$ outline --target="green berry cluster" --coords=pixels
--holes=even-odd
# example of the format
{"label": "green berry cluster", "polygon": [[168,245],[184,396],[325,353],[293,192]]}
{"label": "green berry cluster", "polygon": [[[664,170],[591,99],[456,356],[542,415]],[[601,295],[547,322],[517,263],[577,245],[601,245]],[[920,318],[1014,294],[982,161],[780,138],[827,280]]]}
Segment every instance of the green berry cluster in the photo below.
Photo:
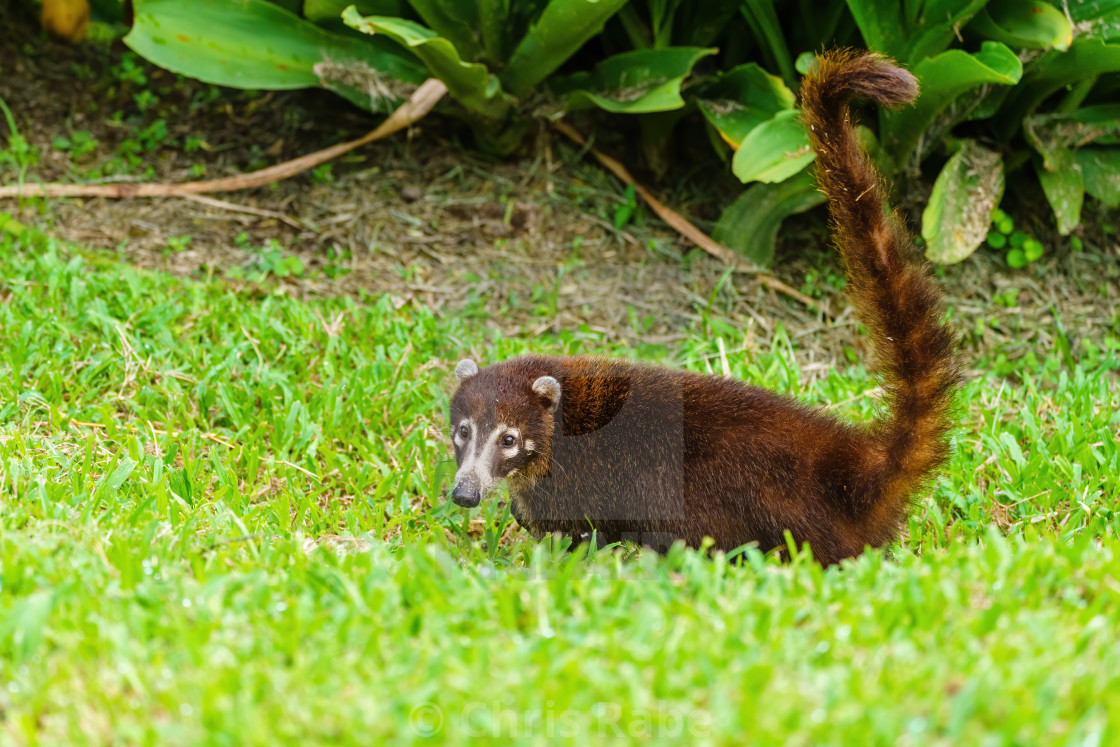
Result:
{"label": "green berry cluster", "polygon": [[999,249],[1007,248],[1007,262],[1012,268],[1020,269],[1042,257],[1044,247],[1041,242],[1035,238],[1029,236],[1023,232],[1014,230],[1014,224],[1012,218],[998,207],[992,214],[992,221],[993,229],[988,232],[987,242],[992,248]]}

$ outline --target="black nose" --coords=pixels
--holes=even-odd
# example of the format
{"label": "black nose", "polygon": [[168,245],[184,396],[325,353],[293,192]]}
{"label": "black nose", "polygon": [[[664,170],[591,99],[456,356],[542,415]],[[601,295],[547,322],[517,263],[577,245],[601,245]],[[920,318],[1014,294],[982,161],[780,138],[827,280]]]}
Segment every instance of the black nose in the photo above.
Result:
{"label": "black nose", "polygon": [[470,480],[461,480],[455,487],[452,492],[452,499],[454,503],[462,507],[468,508],[472,508],[480,504],[481,496],[477,483]]}

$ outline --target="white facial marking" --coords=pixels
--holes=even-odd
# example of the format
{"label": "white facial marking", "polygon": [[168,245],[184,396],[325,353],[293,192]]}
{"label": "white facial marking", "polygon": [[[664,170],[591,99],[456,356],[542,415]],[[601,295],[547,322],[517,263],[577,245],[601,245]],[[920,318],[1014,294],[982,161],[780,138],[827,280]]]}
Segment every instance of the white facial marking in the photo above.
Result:
{"label": "white facial marking", "polygon": [[524,443],[525,450],[528,452],[534,452],[536,448],[535,442],[530,439],[526,439]]}
{"label": "white facial marking", "polygon": [[516,454],[519,450],[518,443],[520,439],[520,434],[518,430],[514,428],[506,428],[504,432],[501,435],[499,442],[507,436],[511,436],[515,439],[513,445],[509,446],[502,446],[502,453],[507,458]]}
{"label": "white facial marking", "polygon": [[[455,432],[454,441],[461,448],[467,443],[467,448],[463,453],[462,460],[456,475],[456,483],[473,472],[478,448],[478,440],[475,425],[472,419],[468,418],[461,421]],[[466,440],[459,433],[463,425],[467,425],[469,430]]]}
{"label": "white facial marking", "polygon": [[[474,434],[475,428],[473,420],[469,418],[465,418],[456,425],[453,435],[453,440],[456,445],[460,446]],[[468,434],[466,438],[461,435],[461,431],[464,425],[468,428]]]}
{"label": "white facial marking", "polygon": [[456,483],[465,478],[471,477],[478,482],[480,495],[485,496],[495,481],[492,469],[494,452],[500,439],[509,430],[504,424],[500,424],[484,437],[472,431],[472,435],[469,452],[464,458],[456,474]]}

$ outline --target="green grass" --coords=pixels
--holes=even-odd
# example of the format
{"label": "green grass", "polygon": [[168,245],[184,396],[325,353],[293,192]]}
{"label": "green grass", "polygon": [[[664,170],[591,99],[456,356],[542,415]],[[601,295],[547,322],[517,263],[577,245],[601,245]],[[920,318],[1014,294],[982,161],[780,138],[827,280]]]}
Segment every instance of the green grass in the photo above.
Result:
{"label": "green grass", "polygon": [[[387,298],[301,302],[279,294],[146,273],[70,250],[26,231],[0,240],[0,740],[13,743],[212,744],[355,743],[513,738],[535,743],[652,737],[669,744],[1099,744],[1120,743],[1120,582],[1117,339],[1098,340],[1081,362],[1061,350],[1039,351],[1034,371],[977,361],[986,376],[967,384],[952,465],[914,516],[902,546],[824,571],[803,555],[784,567],[753,552],[740,568],[686,550],[661,557],[628,549],[583,558],[509,533],[509,512],[497,499],[468,514],[439,497],[449,458],[444,421],[453,363],[467,353],[485,361],[528,350],[622,352],[578,331],[551,340],[503,340],[480,320],[460,321]],[[861,366],[835,373],[802,393],[789,337],[778,335],[771,350],[743,351],[741,339],[723,334],[733,373],[862,419],[872,413],[871,382]],[[661,359],[676,366],[720,369],[718,339],[704,330],[728,330],[725,321],[705,325]]]}

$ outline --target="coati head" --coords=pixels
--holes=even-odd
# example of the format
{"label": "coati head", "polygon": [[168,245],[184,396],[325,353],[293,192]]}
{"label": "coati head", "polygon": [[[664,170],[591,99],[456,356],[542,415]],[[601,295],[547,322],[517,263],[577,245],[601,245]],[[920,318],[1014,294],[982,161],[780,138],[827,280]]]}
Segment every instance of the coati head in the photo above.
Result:
{"label": "coati head", "polygon": [[451,402],[450,425],[458,468],[451,497],[457,505],[470,508],[478,505],[499,480],[516,475],[528,476],[545,472],[550,458],[554,418],[561,401],[561,385],[554,376],[547,375],[529,361],[515,359],[481,369],[471,360],[460,361],[454,370],[460,385]]}

